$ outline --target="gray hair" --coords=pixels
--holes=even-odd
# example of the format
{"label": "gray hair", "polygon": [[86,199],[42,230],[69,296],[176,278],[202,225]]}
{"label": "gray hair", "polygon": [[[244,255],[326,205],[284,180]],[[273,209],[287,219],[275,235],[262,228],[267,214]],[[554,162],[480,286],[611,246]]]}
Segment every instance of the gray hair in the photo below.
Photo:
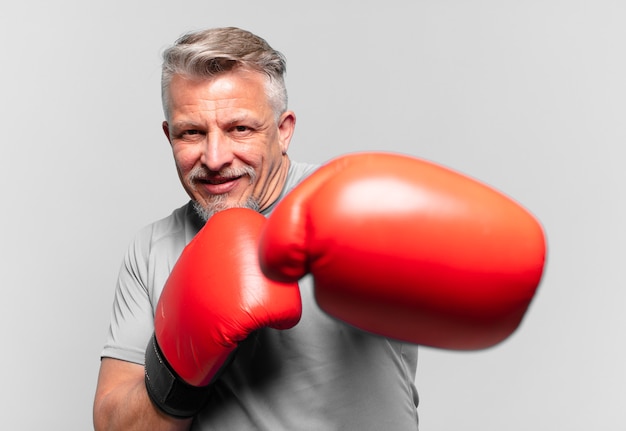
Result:
{"label": "gray hair", "polygon": [[249,70],[263,73],[268,77],[266,91],[268,98],[277,118],[287,109],[287,93],[284,81],[284,76],[286,72],[286,61],[284,56],[279,52],[275,50],[263,39],[247,31],[233,27],[209,29],[188,33],[179,38],[173,45],[164,51],[162,69],[161,90],[163,109],[166,117],[169,121],[169,86],[174,75],[180,75],[192,78],[212,78],[222,73],[239,69]]}

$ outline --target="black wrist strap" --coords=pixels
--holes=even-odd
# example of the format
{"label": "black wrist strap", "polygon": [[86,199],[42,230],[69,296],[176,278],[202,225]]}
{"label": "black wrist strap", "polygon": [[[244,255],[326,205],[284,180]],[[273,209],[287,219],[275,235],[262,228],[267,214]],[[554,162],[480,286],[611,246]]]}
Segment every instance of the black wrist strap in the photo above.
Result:
{"label": "black wrist strap", "polygon": [[208,400],[210,393],[210,386],[198,387],[188,384],[178,376],[167,362],[153,334],[146,349],[145,364],[145,382],[148,394],[153,403],[166,414],[180,418],[188,418],[196,415],[204,406]]}

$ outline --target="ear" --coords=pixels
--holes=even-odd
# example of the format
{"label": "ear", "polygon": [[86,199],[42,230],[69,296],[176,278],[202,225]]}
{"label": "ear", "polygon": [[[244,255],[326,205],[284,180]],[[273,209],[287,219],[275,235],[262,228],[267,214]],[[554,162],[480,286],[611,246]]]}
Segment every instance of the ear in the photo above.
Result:
{"label": "ear", "polygon": [[283,155],[287,153],[288,148],[295,129],[296,119],[295,113],[291,111],[285,111],[279,119],[278,124],[279,142]]}
{"label": "ear", "polygon": [[167,121],[163,121],[162,125],[162,129],[167,139],[170,143],[171,144],[170,134],[168,122]]}

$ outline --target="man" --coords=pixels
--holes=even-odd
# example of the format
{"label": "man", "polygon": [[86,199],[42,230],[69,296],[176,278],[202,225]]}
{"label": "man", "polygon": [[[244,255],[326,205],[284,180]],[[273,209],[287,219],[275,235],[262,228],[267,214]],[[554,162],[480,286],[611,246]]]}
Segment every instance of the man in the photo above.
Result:
{"label": "man", "polygon": [[154,357],[157,365],[170,360],[157,346],[152,356],[155,313],[162,291],[184,248],[216,213],[232,208],[251,208],[266,216],[293,187],[315,170],[314,166],[290,161],[287,152],[296,122],[295,114],[287,109],[287,95],[284,84],[285,59],[258,36],[234,27],[188,33],[164,53],[162,84],[163,105],[166,119],[162,128],[171,145],[179,177],[192,201],[141,231],[129,248],[119,275],[109,334],[104,348],[94,405],[94,423],[97,430],[300,430],[416,430],[418,397],[414,383],[417,359],[417,347],[366,333],[327,316],[314,302],[310,277],[301,280],[302,316],[299,323],[291,329],[260,328],[247,336],[210,381],[210,394],[192,416],[173,414],[165,402],[161,404],[150,383],[158,380],[144,365],[145,357]]}

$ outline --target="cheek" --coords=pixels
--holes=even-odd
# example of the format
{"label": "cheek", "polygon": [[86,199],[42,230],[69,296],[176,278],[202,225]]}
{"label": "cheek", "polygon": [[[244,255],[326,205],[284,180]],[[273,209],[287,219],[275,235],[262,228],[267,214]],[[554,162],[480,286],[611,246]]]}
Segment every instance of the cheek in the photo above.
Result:
{"label": "cheek", "polygon": [[176,165],[178,169],[181,173],[187,173],[195,164],[198,158],[196,154],[188,148],[184,149],[182,148],[173,147],[173,155]]}
{"label": "cheek", "polygon": [[253,145],[241,146],[234,149],[234,157],[241,162],[253,168],[258,171],[263,165],[268,156],[264,147],[264,145]]}

